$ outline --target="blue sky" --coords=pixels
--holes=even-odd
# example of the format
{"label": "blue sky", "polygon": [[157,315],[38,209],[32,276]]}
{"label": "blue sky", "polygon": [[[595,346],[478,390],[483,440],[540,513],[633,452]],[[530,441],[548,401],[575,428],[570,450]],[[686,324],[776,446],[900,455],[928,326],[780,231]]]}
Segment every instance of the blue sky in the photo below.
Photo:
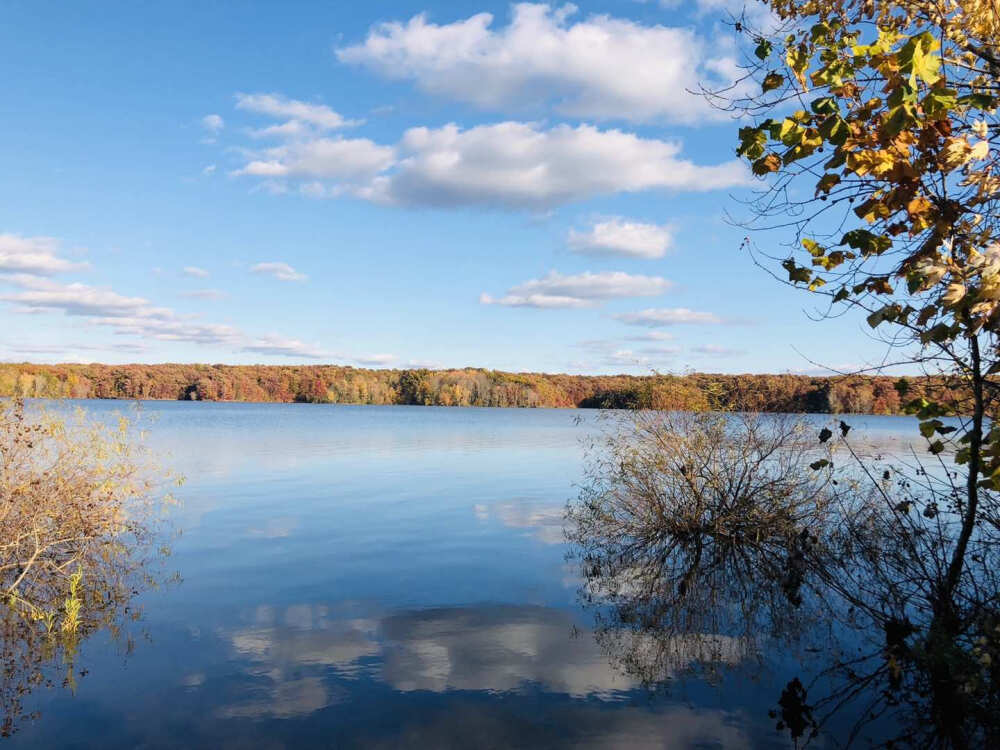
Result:
{"label": "blue sky", "polygon": [[622,1],[562,5],[453,2],[289,3],[5,3],[0,15],[3,98],[0,145],[5,174],[0,191],[0,359],[22,361],[333,363],[366,366],[480,366],[509,370],[590,373],[698,370],[734,372],[813,371],[809,359],[839,368],[877,359],[883,350],[856,317],[816,323],[806,317],[811,299],[772,280],[739,249],[744,232],[722,220],[749,181],[734,155],[736,124],[684,89],[731,79],[739,59],[734,32],[719,21],[740,4],[725,0],[655,3]]}

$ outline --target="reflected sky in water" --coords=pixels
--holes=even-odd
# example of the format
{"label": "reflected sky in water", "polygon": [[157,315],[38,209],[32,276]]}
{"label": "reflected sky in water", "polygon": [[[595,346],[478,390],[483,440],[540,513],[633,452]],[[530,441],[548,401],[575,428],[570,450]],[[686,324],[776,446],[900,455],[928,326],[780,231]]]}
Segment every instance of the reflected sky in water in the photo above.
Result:
{"label": "reflected sky in water", "polygon": [[[85,645],[80,666],[90,671],[75,691],[40,690],[28,700],[41,716],[6,744],[15,747],[473,747],[787,747],[767,716],[781,681],[744,662],[738,646],[719,649],[732,669],[718,686],[688,682],[654,695],[611,666],[592,636],[592,616],[578,605],[579,575],[566,561],[561,519],[582,469],[581,440],[595,429],[596,414],[571,411],[185,403],[165,402],[141,405],[154,446],[167,465],[187,476],[174,517],[181,532],[170,562],[184,582],[142,595],[146,637],[127,658],[110,638],[99,636]],[[863,416],[849,420],[877,450],[893,450],[916,431],[912,420]],[[132,411],[123,402],[85,402],[97,414]]]}

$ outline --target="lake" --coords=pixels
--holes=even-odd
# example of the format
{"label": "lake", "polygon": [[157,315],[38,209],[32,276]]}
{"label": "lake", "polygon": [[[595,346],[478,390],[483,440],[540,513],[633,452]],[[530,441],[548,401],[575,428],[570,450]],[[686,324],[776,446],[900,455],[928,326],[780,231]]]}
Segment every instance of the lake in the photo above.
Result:
{"label": "lake", "polygon": [[[25,704],[41,717],[20,727],[9,747],[480,747],[788,747],[767,713],[797,665],[792,654],[776,654],[761,665],[734,655],[719,682],[683,681],[652,692],[612,666],[593,638],[593,614],[579,603],[580,574],[566,557],[563,511],[581,478],[583,437],[597,429],[597,414],[579,411],[224,403],[147,402],[141,406],[161,461],[187,477],[171,519],[180,532],[167,566],[183,580],[141,594],[143,614],[132,649],[103,632],[84,644],[77,668],[87,671],[73,690],[38,688]],[[915,421],[905,417],[848,417],[849,423],[877,450],[898,448],[916,435]],[[76,402],[103,417],[132,410],[125,402]]]}

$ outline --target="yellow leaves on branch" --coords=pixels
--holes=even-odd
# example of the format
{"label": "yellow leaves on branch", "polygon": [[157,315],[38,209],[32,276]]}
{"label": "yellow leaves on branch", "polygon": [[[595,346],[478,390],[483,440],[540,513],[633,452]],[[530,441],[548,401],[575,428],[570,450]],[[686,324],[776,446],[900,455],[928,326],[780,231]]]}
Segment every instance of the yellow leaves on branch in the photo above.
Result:
{"label": "yellow leaves on branch", "polygon": [[960,168],[973,161],[983,161],[989,158],[990,148],[989,141],[981,140],[971,145],[967,136],[948,138],[941,150],[939,165],[941,171],[947,173]]}

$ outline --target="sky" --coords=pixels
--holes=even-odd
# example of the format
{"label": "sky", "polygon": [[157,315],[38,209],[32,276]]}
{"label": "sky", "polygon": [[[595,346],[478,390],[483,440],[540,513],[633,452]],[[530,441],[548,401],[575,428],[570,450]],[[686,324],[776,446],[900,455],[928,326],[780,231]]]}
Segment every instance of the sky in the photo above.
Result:
{"label": "sky", "polygon": [[[735,155],[737,122],[690,91],[725,84],[738,75],[742,52],[727,18],[744,7],[738,0],[580,2],[576,4],[461,2],[58,3],[35,0],[0,7],[0,164],[0,360],[42,362],[193,362],[247,364],[341,364],[369,367],[484,367],[506,370],[580,373],[711,372],[813,372],[822,366],[848,370],[879,359],[884,349],[855,317],[815,322],[813,299],[772,279],[740,246],[746,230],[726,218],[747,216],[740,200],[755,184]],[[757,237],[764,249],[782,253],[774,237]],[[752,0],[748,12],[767,22]]]}

